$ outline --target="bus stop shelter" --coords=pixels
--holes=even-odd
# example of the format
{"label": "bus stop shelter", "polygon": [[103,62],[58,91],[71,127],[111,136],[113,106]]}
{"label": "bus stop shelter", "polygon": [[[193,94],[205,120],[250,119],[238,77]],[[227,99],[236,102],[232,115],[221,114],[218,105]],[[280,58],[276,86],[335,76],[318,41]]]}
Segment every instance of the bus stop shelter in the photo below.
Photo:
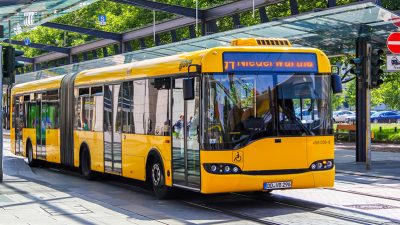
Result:
{"label": "bus stop shelter", "polygon": [[294,46],[313,47],[321,49],[330,57],[351,54],[355,54],[356,50],[356,38],[365,35],[370,35],[377,46],[384,47],[389,34],[398,30],[398,28],[393,22],[397,15],[392,12],[381,7],[370,1],[364,1],[347,5],[309,12],[269,22],[256,25],[213,34],[191,39],[144,49],[84,62],[27,73],[17,76],[16,82],[19,83],[31,80],[39,79],[87,69],[119,64],[172,55],[180,53],[194,51],[219,46],[230,45],[230,40],[238,38],[253,37],[286,38],[290,40]]}

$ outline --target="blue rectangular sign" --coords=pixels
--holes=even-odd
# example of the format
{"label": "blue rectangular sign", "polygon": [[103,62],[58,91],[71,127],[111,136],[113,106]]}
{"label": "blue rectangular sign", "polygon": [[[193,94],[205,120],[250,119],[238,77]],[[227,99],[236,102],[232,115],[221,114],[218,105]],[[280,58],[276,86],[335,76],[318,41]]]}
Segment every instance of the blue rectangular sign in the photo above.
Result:
{"label": "blue rectangular sign", "polygon": [[318,73],[318,67],[316,54],[312,53],[295,53],[261,52],[226,52],[223,54],[224,66],[224,72],[250,71],[277,72],[296,73],[297,72]]}

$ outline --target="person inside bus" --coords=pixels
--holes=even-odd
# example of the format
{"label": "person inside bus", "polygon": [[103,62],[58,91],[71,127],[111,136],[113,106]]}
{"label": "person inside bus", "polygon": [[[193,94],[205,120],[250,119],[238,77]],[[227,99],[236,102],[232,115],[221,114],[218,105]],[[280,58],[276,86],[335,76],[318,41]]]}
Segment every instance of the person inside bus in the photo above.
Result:
{"label": "person inside bus", "polygon": [[183,128],[182,130],[183,126],[184,120],[183,122],[184,116],[182,115],[181,114],[179,118],[172,127],[173,129],[173,133],[174,133],[176,138],[179,138],[183,136]]}
{"label": "person inside bus", "polygon": [[89,131],[89,128],[88,121],[85,117],[83,125],[83,130],[85,131]]}
{"label": "person inside bus", "polygon": [[241,118],[242,120],[242,110],[240,106],[240,102],[239,102],[233,106],[230,110],[228,114],[227,125],[228,123],[229,132],[240,132],[242,129]]}
{"label": "person inside bus", "polygon": [[192,139],[190,137],[190,132],[191,134],[190,130],[193,123],[193,116],[190,116],[189,118],[189,122],[188,120],[187,123],[186,127],[188,139]]}

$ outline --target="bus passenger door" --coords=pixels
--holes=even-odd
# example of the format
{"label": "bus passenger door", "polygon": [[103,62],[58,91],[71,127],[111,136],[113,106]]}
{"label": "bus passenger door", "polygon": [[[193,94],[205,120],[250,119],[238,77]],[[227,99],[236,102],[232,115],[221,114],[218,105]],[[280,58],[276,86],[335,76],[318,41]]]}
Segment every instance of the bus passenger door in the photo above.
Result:
{"label": "bus passenger door", "polygon": [[47,110],[46,103],[44,99],[46,94],[42,93],[44,94],[38,94],[37,102],[36,104],[38,115],[38,122],[36,126],[36,158],[45,160],[46,154],[46,114]]}
{"label": "bus passenger door", "polygon": [[119,84],[117,85],[105,85],[104,88],[104,154],[105,172],[117,174],[121,174],[122,170],[122,151],[121,141],[122,131],[120,110],[118,110],[121,106],[119,99],[120,92],[122,91]]}
{"label": "bus passenger door", "polygon": [[15,152],[16,155],[21,155],[23,150],[22,147],[22,139],[23,119],[23,103],[22,101],[23,97],[16,97],[14,107],[15,113],[14,111],[15,119],[14,117],[15,125]]}
{"label": "bus passenger door", "polygon": [[196,94],[194,100],[183,100],[183,78],[179,78],[175,80],[172,92],[172,133],[171,131],[172,139],[172,157],[173,185],[178,186],[182,186],[193,189],[198,190],[200,189],[200,163],[199,132],[199,110],[200,105],[199,96],[199,78],[196,78],[195,86]]}

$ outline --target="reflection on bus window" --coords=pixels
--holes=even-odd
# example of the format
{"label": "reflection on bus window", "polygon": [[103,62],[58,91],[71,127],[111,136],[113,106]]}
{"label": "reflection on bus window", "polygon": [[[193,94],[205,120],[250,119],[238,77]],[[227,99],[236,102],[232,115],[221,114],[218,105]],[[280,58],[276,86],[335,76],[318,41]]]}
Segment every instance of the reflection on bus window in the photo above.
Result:
{"label": "reflection on bus window", "polygon": [[[331,111],[329,102],[330,88],[330,76],[316,75],[252,74],[212,74],[204,76],[205,100],[205,112],[204,116],[205,126],[204,144],[206,149],[239,148],[257,139],[279,135],[284,136],[325,135],[332,133],[332,126],[330,118]],[[303,114],[310,113],[307,117]]]}

